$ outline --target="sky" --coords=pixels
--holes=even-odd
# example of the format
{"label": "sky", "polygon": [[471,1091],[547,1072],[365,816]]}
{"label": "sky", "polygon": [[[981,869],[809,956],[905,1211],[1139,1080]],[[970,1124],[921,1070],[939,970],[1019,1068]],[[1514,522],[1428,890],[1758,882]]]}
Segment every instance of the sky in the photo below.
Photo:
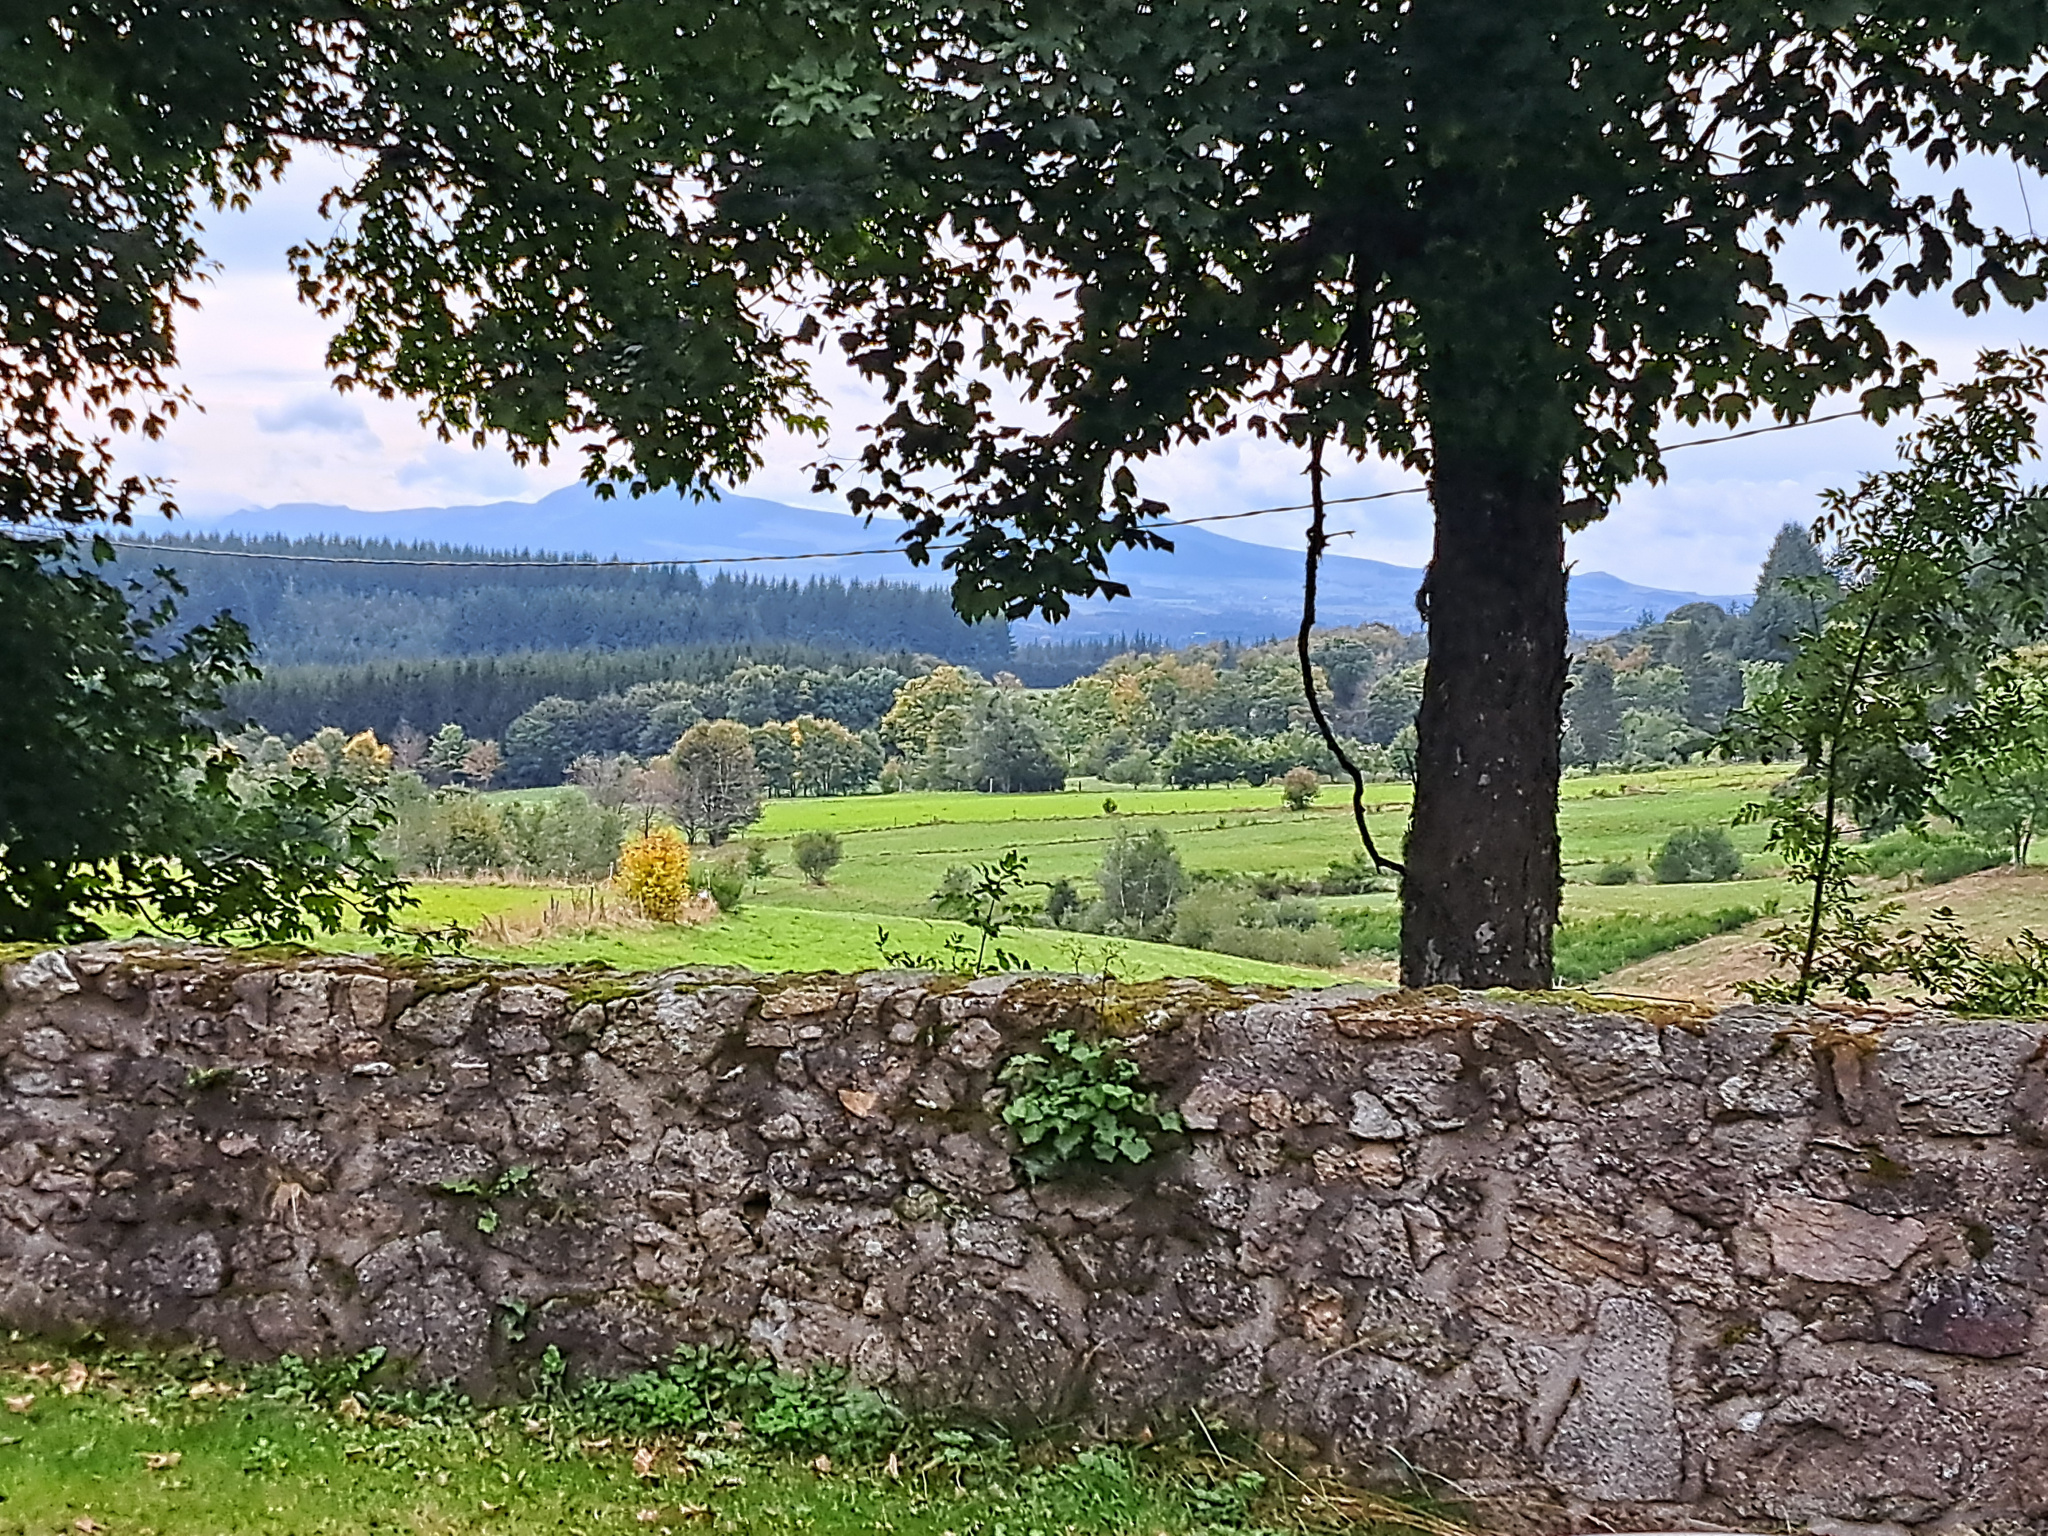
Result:
{"label": "sky", "polygon": [[[297,299],[284,251],[324,231],[317,204],[338,167],[309,157],[241,212],[209,214],[202,242],[216,264],[180,331],[181,379],[197,402],[159,443],[126,445],[127,463],[172,478],[179,503],[195,521],[245,507],[292,502],[337,503],[371,510],[535,499],[576,479],[575,456],[518,466],[503,450],[440,442],[412,403],[335,392],[322,359],[330,325]],[[1646,586],[1719,595],[1746,593],[1773,534],[1783,522],[1811,520],[1819,492],[1893,463],[1896,430],[1851,420],[1673,452],[1667,482],[1628,487],[1603,521],[1572,537],[1570,555],[1578,570],[1603,570]],[[1301,453],[1241,434],[1170,454],[1141,472],[1143,488],[1186,517],[1300,502],[1307,493]],[[847,457],[858,451],[861,427],[881,415],[877,396],[835,361],[817,376],[831,403],[829,440],[772,438],[745,493],[803,505],[831,505],[810,493],[810,464],[824,452]],[[1943,379],[1965,377],[1978,350],[2027,342],[2048,345],[2048,312],[2017,314],[2000,306],[1967,318],[1940,298],[1894,303],[1887,327],[1939,361]],[[1350,530],[1336,551],[1413,567],[1427,562],[1430,532],[1428,503],[1419,495],[1333,512],[1333,526]],[[2006,161],[1979,161],[1957,172],[1984,217],[2029,228],[2036,206],[2048,221],[2048,186]],[[1841,267],[1830,241],[1806,230],[1794,232],[1787,274],[1795,289],[1832,290]],[[1333,465],[1330,496],[1362,495],[1416,483],[1397,466],[1376,461]],[[1246,519],[1221,532],[1280,545],[1301,544],[1299,516]],[[1714,434],[1675,426],[1667,441]]]}

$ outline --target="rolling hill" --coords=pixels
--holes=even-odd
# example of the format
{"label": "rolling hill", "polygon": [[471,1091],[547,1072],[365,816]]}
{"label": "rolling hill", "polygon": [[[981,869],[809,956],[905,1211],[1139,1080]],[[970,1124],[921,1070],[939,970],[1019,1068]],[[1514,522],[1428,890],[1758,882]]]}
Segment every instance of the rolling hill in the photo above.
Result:
{"label": "rolling hill", "polygon": [[[754,562],[726,567],[737,573],[799,577],[820,575],[938,585],[947,579],[937,567],[916,567],[890,549],[892,530],[839,513],[732,494],[696,502],[672,493],[604,500],[579,483],[534,501],[376,512],[306,502],[240,511],[192,529],[249,537],[328,535],[592,556],[602,559]],[[1073,616],[1057,628],[1034,623],[1015,626],[1018,641],[1142,632],[1178,644],[1200,639],[1260,640],[1293,629],[1300,609],[1301,555],[1192,526],[1174,531],[1174,551],[1124,552],[1113,560],[1112,574],[1132,587],[1130,599],[1077,604]],[[1329,625],[1380,622],[1411,630],[1419,625],[1412,598],[1423,573],[1416,569],[1336,554],[1327,557],[1321,583],[1321,618]],[[1694,601],[1741,601],[1639,586],[1603,572],[1574,574],[1570,594],[1572,628],[1583,635],[1605,635]],[[784,564],[760,556],[833,555]]]}

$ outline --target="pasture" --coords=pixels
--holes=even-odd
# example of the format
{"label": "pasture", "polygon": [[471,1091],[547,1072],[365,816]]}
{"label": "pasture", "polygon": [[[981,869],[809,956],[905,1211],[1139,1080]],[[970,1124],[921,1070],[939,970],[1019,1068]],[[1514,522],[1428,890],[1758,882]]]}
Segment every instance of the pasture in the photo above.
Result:
{"label": "pasture", "polygon": [[[535,962],[603,962],[624,969],[727,964],[763,970],[854,971],[883,964],[877,929],[887,929],[890,951],[933,954],[962,927],[932,917],[931,898],[951,868],[993,861],[1014,847],[1027,858],[1032,881],[1071,880],[1086,896],[1106,849],[1121,832],[1165,831],[1192,877],[1317,876],[1358,851],[1345,794],[1333,784],[1302,814],[1285,809],[1276,788],[1239,785],[1194,789],[1131,788],[1083,781],[1063,792],[1040,794],[911,793],[772,801],[739,844],[763,850],[771,872],[751,882],[741,910],[699,925],[654,925],[632,919],[602,890],[519,885],[421,884],[417,922],[468,927],[477,953]],[[1638,943],[1661,947],[1696,920],[1739,906],[1763,911],[1790,893],[1763,849],[1763,830],[1743,827],[1732,834],[1745,859],[1744,879],[1697,885],[1592,884],[1600,867],[1626,861],[1644,872],[1659,841],[1677,826],[1726,825],[1741,805],[1766,793],[1782,770],[1738,764],[1567,778],[1561,796],[1566,921],[1593,934],[1595,920],[1646,918]],[[1335,971],[1281,965],[1199,950],[1042,928],[1020,928],[1005,936],[1003,945],[1037,968],[1117,974],[1134,981],[1189,974],[1234,983],[1313,985],[1392,978],[1385,958],[1360,954]],[[845,856],[824,885],[810,883],[790,863],[790,840],[813,829],[837,833]],[[1411,792],[1405,783],[1368,786],[1369,819],[1384,848],[1398,848]],[[1333,921],[1376,912],[1389,925],[1398,899],[1388,890],[1320,901]],[[1587,954],[1612,953],[1614,922],[1608,921]]]}

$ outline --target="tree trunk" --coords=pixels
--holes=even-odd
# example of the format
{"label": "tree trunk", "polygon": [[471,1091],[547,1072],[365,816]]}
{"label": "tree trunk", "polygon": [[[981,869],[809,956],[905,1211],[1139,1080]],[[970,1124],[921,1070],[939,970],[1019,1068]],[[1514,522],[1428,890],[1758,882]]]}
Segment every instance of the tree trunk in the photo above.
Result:
{"label": "tree trunk", "polygon": [[1503,466],[1501,455],[1462,449],[1438,435],[1434,476],[1435,544],[1423,594],[1430,646],[1417,728],[1416,790],[1403,885],[1401,976],[1407,986],[1548,988],[1552,982],[1552,940],[1560,896],[1557,802],[1566,633],[1562,473],[1536,474]]}

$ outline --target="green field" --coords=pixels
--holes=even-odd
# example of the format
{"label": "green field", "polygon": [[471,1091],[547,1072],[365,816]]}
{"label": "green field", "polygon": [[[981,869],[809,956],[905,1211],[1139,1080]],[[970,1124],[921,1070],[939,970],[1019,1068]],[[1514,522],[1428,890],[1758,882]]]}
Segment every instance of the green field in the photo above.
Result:
{"label": "green field", "polygon": [[[421,884],[416,922],[472,929],[471,950],[483,954],[536,962],[602,961],[626,970],[720,964],[764,970],[855,971],[882,964],[877,928],[888,929],[891,949],[934,954],[956,926],[930,917],[930,899],[951,867],[994,860],[1013,847],[1026,855],[1033,880],[1071,879],[1086,892],[1108,844],[1124,829],[1166,831],[1192,875],[1318,875],[1358,850],[1347,802],[1333,785],[1306,814],[1287,812],[1272,788],[1132,789],[1098,785],[1048,794],[915,793],[772,801],[745,841],[765,848],[774,871],[753,883],[742,911],[700,926],[657,926],[622,918],[618,901],[560,886]],[[1766,792],[1781,771],[1744,764],[1567,778],[1560,797],[1568,924],[1637,916],[1654,921],[1637,939],[1660,949],[1691,920],[1734,907],[1766,908],[1789,892],[1762,854],[1762,829],[1744,827],[1733,834],[1748,866],[1743,880],[1710,885],[1591,885],[1592,871],[1609,862],[1632,862],[1641,870],[1666,832],[1683,825],[1726,824],[1742,804]],[[1235,983],[1310,985],[1384,977],[1385,964],[1365,956],[1339,972],[1291,967],[1185,948],[1026,928],[1003,942],[1035,968],[1112,972],[1134,980],[1189,974]],[[808,883],[790,865],[789,840],[806,829],[839,833],[846,855],[825,886]],[[1409,785],[1370,785],[1368,807],[1384,846],[1397,845],[1409,802]],[[1392,910],[1397,898],[1390,892],[1323,899],[1327,915]],[[1604,927],[1593,955],[1614,949]]]}
{"label": "green field", "polygon": [[[422,883],[415,888],[422,904],[409,920],[421,925],[459,924],[475,932],[465,949],[476,954],[534,963],[602,962],[629,971],[724,964],[762,971],[863,971],[883,967],[877,928],[887,928],[891,950],[931,954],[941,949],[949,932],[972,938],[960,925],[916,915],[811,909],[759,900],[706,926],[658,926],[626,920],[584,924],[571,918],[543,926],[550,902],[566,903],[573,893],[566,889]],[[1006,937],[1003,944],[1037,969],[1097,973],[1107,967],[1124,980],[1150,980],[1168,976],[1200,976],[1233,983],[1322,986],[1343,978],[1327,973],[1165,945],[1029,928]],[[345,934],[330,947],[352,947]]]}

